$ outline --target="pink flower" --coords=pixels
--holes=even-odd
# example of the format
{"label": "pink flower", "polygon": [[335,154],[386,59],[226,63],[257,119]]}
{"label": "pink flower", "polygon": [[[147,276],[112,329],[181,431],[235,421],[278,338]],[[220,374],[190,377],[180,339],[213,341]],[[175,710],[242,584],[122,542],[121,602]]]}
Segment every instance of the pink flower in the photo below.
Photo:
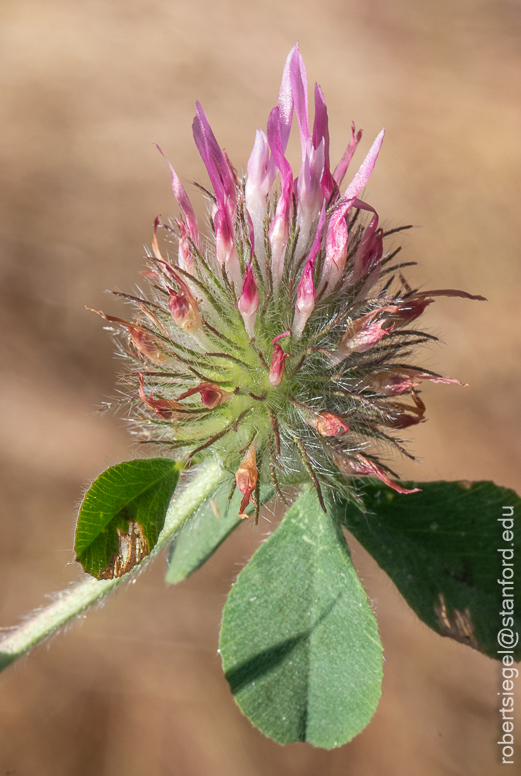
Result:
{"label": "pink flower", "polygon": [[[138,422],[148,442],[165,445],[188,464],[215,453],[227,471],[236,471],[236,484],[242,494],[241,517],[264,477],[280,495],[284,486],[312,482],[323,505],[322,488],[339,488],[344,492],[353,478],[372,475],[399,492],[409,492],[393,480],[377,457],[387,446],[404,450],[393,434],[425,420],[425,406],[417,391],[422,382],[464,384],[435,374],[415,363],[419,346],[436,338],[419,330],[416,322],[438,296],[483,299],[458,290],[420,291],[409,286],[388,251],[378,212],[361,198],[383,145],[384,131],[379,132],[351,180],[343,183],[363,134],[352,126],[345,154],[331,173],[329,119],[324,95],[318,83],[313,87],[314,117],[310,126],[307,72],[297,44],[289,53],[284,67],[277,102],[269,115],[266,128],[257,130],[245,177],[241,181],[220,144],[201,105],[197,102],[192,134],[210,179],[203,189],[209,202],[210,234],[202,238],[190,198],[169,161],[171,186],[180,211],[171,226],[155,220],[149,267],[143,274],[153,287],[149,297],[124,295],[139,308],[134,322],[100,313],[126,333],[125,353],[138,366],[128,377],[137,387]],[[287,151],[294,114],[297,121],[301,155],[299,170],[292,170]],[[174,257],[160,251],[157,231],[162,226],[178,240]]]}

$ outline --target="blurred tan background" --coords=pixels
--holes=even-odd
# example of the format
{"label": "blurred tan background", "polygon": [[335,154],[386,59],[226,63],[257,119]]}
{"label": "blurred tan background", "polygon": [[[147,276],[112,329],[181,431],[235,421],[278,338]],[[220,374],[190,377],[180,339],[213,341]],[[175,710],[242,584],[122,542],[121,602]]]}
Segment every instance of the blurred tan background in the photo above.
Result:
{"label": "blurred tan background", "polygon": [[[446,344],[429,352],[426,365],[469,383],[471,387],[426,386],[429,421],[415,431],[413,448],[424,463],[398,465],[403,475],[425,479],[489,479],[520,490],[520,291],[521,3],[517,0],[290,0],[286,2],[124,0],[2,0],[0,7],[0,177],[1,460],[0,625],[6,627],[78,576],[71,552],[76,507],[83,490],[104,468],[136,454],[121,418],[92,414],[101,401],[114,395],[118,365],[100,319],[84,311],[84,304],[116,313],[122,309],[104,289],[133,290],[155,215],[175,215],[167,167],[152,143],[161,144],[183,180],[207,180],[190,135],[195,99],[202,101],[217,136],[240,171],[245,168],[256,128],[264,126],[277,97],[282,68],[289,49],[299,38],[311,84],[318,79],[328,102],[334,164],[346,146],[352,118],[365,130],[358,163],[382,125],[388,132],[366,196],[391,227],[408,222],[422,227],[407,235],[405,257],[422,265],[408,275],[426,288],[460,288],[489,297],[488,304],[443,298],[429,308],[424,321]],[[376,610],[386,653],[384,693],[374,721],[354,742],[337,751],[323,752],[302,744],[280,747],[254,730],[233,704],[216,652],[220,614],[230,583],[270,526],[244,525],[203,570],[177,588],[165,587],[162,560],[69,632],[60,634],[0,677],[0,775],[35,776],[345,776],[489,776],[500,773],[497,750],[499,670],[494,661],[431,633],[409,610],[392,585],[363,550],[354,547],[354,558]]]}

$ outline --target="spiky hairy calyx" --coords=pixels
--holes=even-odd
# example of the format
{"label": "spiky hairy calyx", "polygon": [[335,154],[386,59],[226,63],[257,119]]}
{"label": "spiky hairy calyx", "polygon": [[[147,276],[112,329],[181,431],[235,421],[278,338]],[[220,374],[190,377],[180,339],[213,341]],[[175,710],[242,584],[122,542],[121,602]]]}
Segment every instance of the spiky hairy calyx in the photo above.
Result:
{"label": "spiky hairy calyx", "polygon": [[[261,482],[271,481],[281,496],[284,486],[312,481],[324,506],[324,491],[338,489],[350,494],[352,477],[375,476],[399,492],[407,492],[390,478],[391,471],[377,459],[375,451],[387,445],[411,457],[392,433],[424,420],[425,407],[417,389],[422,381],[455,382],[409,363],[416,347],[435,338],[412,325],[437,295],[483,298],[452,290],[421,292],[410,288],[399,271],[406,265],[393,263],[398,252],[386,253],[376,211],[358,198],[377,159],[383,137],[381,132],[343,195],[339,188],[362,133],[353,132],[347,151],[334,172],[330,173],[327,113],[321,89],[315,86],[315,121],[309,132],[306,72],[297,46],[286,61],[278,104],[269,117],[267,136],[258,131],[247,174],[241,181],[218,143],[199,104],[194,124],[194,137],[209,174],[213,192],[207,192],[211,207],[212,246],[204,250],[193,208],[172,166],[172,187],[184,216],[169,226],[156,219],[149,270],[143,273],[152,285],[151,298],[129,297],[140,310],[135,323],[103,315],[126,330],[130,346],[128,354],[139,367],[130,374],[140,399],[135,417],[144,441],[162,444],[187,462],[199,462],[209,454],[217,454],[243,494],[242,513],[249,500],[255,502]],[[293,112],[297,115],[302,147],[302,169],[295,181],[285,154]],[[157,227],[164,226],[178,242],[178,260],[164,259],[157,240]],[[364,225],[363,212],[372,214]]]}

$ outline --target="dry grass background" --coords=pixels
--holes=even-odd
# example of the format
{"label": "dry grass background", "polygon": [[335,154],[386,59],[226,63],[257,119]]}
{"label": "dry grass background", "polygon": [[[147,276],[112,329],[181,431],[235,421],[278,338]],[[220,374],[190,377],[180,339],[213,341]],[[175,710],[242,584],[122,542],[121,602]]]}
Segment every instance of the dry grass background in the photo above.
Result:
{"label": "dry grass background", "polygon": [[[426,386],[430,421],[415,432],[414,449],[425,462],[418,469],[404,463],[401,472],[424,479],[489,479],[520,490],[520,283],[519,238],[521,6],[518,0],[324,0],[252,1],[108,0],[3,0],[0,6],[0,210],[1,496],[3,507],[0,575],[1,625],[6,627],[79,574],[71,560],[75,508],[84,487],[105,467],[135,455],[121,419],[91,414],[100,400],[113,395],[117,365],[99,319],[83,310],[85,304],[115,313],[120,309],[104,288],[132,289],[156,213],[175,214],[167,169],[152,143],[161,143],[183,180],[206,180],[190,136],[194,102],[201,99],[219,140],[238,168],[244,170],[257,126],[262,128],[275,101],[285,55],[298,37],[311,81],[320,81],[329,104],[333,161],[344,151],[351,119],[364,128],[363,152],[384,124],[388,134],[367,196],[390,224],[422,224],[406,238],[406,256],[422,263],[412,277],[427,287],[456,287],[488,296],[488,305],[443,298],[428,309],[428,325],[447,345],[430,353],[429,366],[469,382],[471,387]],[[374,562],[355,545],[354,557],[378,616],[386,656],[383,699],[369,728],[343,749],[326,753],[301,744],[281,748],[252,729],[235,706],[222,675],[216,651],[220,612],[231,581],[269,527],[245,525],[199,573],[176,589],[164,586],[162,561],[74,628],[7,671],[0,679],[0,773],[21,776],[287,776],[457,776],[500,774],[497,751],[499,671],[493,661],[432,633],[418,621]]]}

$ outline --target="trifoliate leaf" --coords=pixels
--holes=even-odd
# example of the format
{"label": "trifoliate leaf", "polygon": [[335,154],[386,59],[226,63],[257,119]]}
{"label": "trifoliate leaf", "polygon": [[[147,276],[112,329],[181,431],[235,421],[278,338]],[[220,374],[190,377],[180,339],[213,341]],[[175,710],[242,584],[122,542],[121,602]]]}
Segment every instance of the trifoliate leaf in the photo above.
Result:
{"label": "trifoliate leaf", "polygon": [[374,713],[380,696],[382,672],[382,651],[375,619],[354,568],[340,527],[335,517],[322,511],[313,490],[299,498],[267,541],[260,547],[240,574],[229,595],[223,614],[220,648],[226,677],[241,709],[262,732],[279,743],[303,741],[329,749],[346,743],[366,726]]}
{"label": "trifoliate leaf", "polygon": [[336,508],[340,519],[389,575],[409,604],[423,621],[437,632],[473,647],[496,659],[503,657],[497,650],[513,647],[515,660],[521,659],[521,647],[518,643],[521,626],[520,612],[513,609],[513,591],[508,584],[514,575],[515,558],[521,559],[521,529],[517,529],[513,520],[521,514],[521,499],[514,491],[483,481],[474,483],[459,482],[405,483],[407,488],[420,487],[422,492],[402,496],[375,482],[365,482],[363,499],[369,511],[363,514],[352,503]]}

